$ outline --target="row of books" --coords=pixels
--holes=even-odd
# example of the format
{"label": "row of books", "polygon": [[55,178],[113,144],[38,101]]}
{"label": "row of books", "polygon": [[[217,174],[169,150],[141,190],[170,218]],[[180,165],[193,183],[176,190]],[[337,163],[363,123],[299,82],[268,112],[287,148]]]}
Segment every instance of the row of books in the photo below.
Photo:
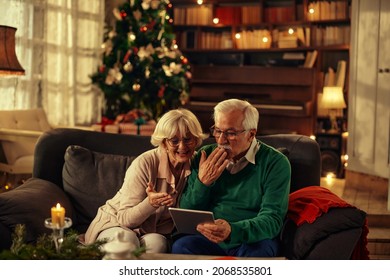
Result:
{"label": "row of books", "polygon": [[[177,34],[177,41],[180,49],[191,49],[195,48],[200,49],[233,49],[233,43],[232,38],[230,32],[202,32],[198,33],[191,31],[185,31]],[[261,49],[270,48],[272,43],[270,31],[266,30],[258,29],[260,30],[251,30],[243,31],[239,34],[241,35],[239,39],[236,39],[236,44],[237,49]],[[266,40],[263,38],[267,38]]]}
{"label": "row of books", "polygon": [[178,33],[176,33],[176,37],[178,45],[180,49],[233,49],[233,43],[232,38],[230,32],[201,32],[200,34],[197,32],[189,30],[190,31],[185,31]]}
{"label": "row of books", "polygon": [[[258,5],[247,5],[245,6],[219,6],[215,8],[215,17],[219,19],[219,24],[225,25],[242,24],[260,24],[262,21],[262,16],[261,7]],[[174,7],[174,21],[176,25],[212,25],[214,16],[213,13],[213,9],[211,5],[202,5],[200,6],[178,7]]]}
{"label": "row of books", "polygon": [[219,23],[223,25],[244,24],[260,24],[262,21],[262,16],[261,7],[258,5],[250,5],[248,6],[219,6],[215,8],[215,17],[219,18]]}
{"label": "row of books", "polygon": [[347,61],[343,60],[338,61],[336,72],[334,68],[329,67],[327,73],[325,73],[324,78],[324,86],[335,86],[339,87],[344,88],[346,75]]}
{"label": "row of books", "polygon": [[[289,22],[301,19],[301,10],[297,11],[297,16],[296,18],[294,6],[272,6],[264,8],[264,13],[261,6],[257,4],[238,6],[216,6],[213,12],[213,5],[203,5],[193,6],[179,6],[174,8],[174,20],[176,25],[212,25],[214,16],[219,19],[219,23],[224,25],[245,24],[259,24],[263,22],[268,23]],[[309,21],[345,19],[350,18],[350,7],[347,1],[317,1],[309,3],[309,8],[312,12],[306,14]]]}
{"label": "row of books", "polygon": [[231,49],[233,46],[232,40],[230,32],[223,32],[219,33],[211,32],[203,32],[202,34],[202,38],[200,42],[199,48],[202,49]]}
{"label": "row of books", "polygon": [[280,48],[295,48],[299,46],[310,46],[310,28],[296,27],[293,33],[289,33],[288,30],[284,30],[274,29],[272,32],[272,37],[274,44],[274,46],[276,46]]}
{"label": "row of books", "polygon": [[272,41],[271,35],[268,29],[258,29],[256,30],[246,30],[241,32],[240,35],[240,39],[236,39],[237,48],[240,49],[266,49],[271,47]]}
{"label": "row of books", "polygon": [[286,22],[294,21],[295,17],[294,10],[292,6],[284,6],[280,7],[269,7],[264,9],[264,21],[269,23]]}
{"label": "row of books", "polygon": [[327,20],[346,19],[350,18],[350,8],[347,1],[318,1],[310,3],[309,7],[312,11],[312,13],[308,13],[308,20],[311,21]]}
{"label": "row of books", "polygon": [[312,35],[313,41],[313,45],[316,46],[325,46],[338,45],[349,44],[350,42],[351,31],[350,26],[329,26],[325,27],[317,27],[313,29],[313,33]]}
{"label": "row of books", "polygon": [[198,5],[200,6],[178,7],[174,8],[174,21],[176,25],[208,25],[212,24],[213,16],[213,12],[212,5]]}
{"label": "row of books", "polygon": [[[299,27],[291,34],[286,30],[273,29],[272,32],[266,29],[243,30],[239,32],[241,38],[235,40],[237,44],[237,49],[256,49],[261,48],[261,49],[273,47],[284,48],[289,48],[317,46],[346,45],[350,44],[350,26],[345,26],[341,27],[331,26],[332,27],[316,28],[314,29]],[[201,31],[190,30],[176,33],[180,48],[185,48],[220,49],[233,48],[232,36],[230,31]]]}
{"label": "row of books", "polygon": [[[296,20],[293,6],[268,7],[264,8],[264,16],[262,11],[262,7],[259,5],[233,6],[217,6],[215,9],[215,13],[213,15],[213,7],[210,5],[202,5],[198,6],[174,7],[174,20],[176,25],[211,25],[214,17],[219,18],[219,23],[224,25],[245,24],[259,24],[263,22],[263,18],[266,23],[288,22]],[[341,19],[345,19],[349,18],[349,4],[345,1],[323,1],[319,2],[313,2],[309,5],[312,9],[313,13],[308,13],[308,20],[311,21],[324,20]]]}

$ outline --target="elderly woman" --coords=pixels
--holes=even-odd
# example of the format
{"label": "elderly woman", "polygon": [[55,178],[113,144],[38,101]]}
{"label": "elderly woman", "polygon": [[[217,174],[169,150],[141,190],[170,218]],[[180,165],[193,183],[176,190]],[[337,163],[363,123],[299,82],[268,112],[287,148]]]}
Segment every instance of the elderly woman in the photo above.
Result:
{"label": "elderly woman", "polygon": [[112,240],[119,232],[125,241],[130,242],[136,247],[144,246],[147,252],[156,253],[161,253],[169,251],[170,235],[175,227],[169,213],[168,207],[178,206],[178,199],[184,188],[188,177],[191,172],[190,163],[196,147],[200,146],[205,136],[202,131],[201,125],[195,115],[186,109],[176,109],[168,112],[160,119],[151,138],[151,142],[156,148],[142,154],[135,159],[127,170],[122,187],[116,195],[99,208],[96,216],[90,225],[85,235],[85,243],[91,243],[98,239]]}

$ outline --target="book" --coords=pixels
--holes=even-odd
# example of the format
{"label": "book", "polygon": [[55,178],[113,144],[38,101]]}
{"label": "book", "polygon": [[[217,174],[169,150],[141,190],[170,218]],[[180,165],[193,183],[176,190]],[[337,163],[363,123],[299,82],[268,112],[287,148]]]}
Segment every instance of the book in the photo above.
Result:
{"label": "book", "polygon": [[297,30],[297,37],[300,45],[307,46],[307,42],[305,37],[304,30],[302,27],[298,27]]}
{"label": "book", "polygon": [[300,52],[285,52],[287,53],[283,53],[282,58],[288,60],[304,60],[305,58],[304,53]]}
{"label": "book", "polygon": [[303,67],[306,68],[312,68],[314,66],[318,53],[318,52],[319,51],[315,50],[311,52],[309,52],[307,53],[305,61]]}
{"label": "book", "polygon": [[325,86],[335,86],[335,74],[333,68],[329,67],[328,70],[329,71],[325,74],[324,85]]}
{"label": "book", "polygon": [[305,27],[305,41],[306,39],[305,44],[306,46],[310,47],[311,43],[311,36],[310,27]]}
{"label": "book", "polygon": [[338,63],[338,64],[335,77],[335,86],[339,87],[344,88],[346,72],[346,61],[344,60],[340,60]]}

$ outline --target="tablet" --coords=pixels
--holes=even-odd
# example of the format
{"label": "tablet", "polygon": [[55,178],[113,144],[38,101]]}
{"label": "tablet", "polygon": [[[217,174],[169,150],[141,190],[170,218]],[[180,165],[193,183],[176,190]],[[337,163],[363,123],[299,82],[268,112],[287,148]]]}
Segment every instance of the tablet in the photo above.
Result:
{"label": "tablet", "polygon": [[212,212],[208,211],[194,210],[170,207],[169,210],[177,230],[179,233],[194,234],[200,234],[196,229],[197,225],[201,223],[208,222],[214,223],[214,217]]}

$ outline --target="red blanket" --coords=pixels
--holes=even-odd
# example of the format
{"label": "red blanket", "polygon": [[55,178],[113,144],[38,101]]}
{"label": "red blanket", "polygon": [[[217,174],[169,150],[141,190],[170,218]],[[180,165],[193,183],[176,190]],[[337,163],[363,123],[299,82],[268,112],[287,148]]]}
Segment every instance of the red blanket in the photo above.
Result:
{"label": "red blanket", "polygon": [[[309,186],[301,189],[290,194],[289,199],[288,217],[294,221],[297,226],[301,225],[306,222],[308,223],[312,223],[320,216],[324,213],[327,213],[330,208],[335,207],[354,207],[346,202],[326,188],[318,186]],[[363,228],[361,237],[354,249],[351,259],[369,259],[368,255],[369,253],[367,249],[367,238],[368,232],[367,219]]]}

